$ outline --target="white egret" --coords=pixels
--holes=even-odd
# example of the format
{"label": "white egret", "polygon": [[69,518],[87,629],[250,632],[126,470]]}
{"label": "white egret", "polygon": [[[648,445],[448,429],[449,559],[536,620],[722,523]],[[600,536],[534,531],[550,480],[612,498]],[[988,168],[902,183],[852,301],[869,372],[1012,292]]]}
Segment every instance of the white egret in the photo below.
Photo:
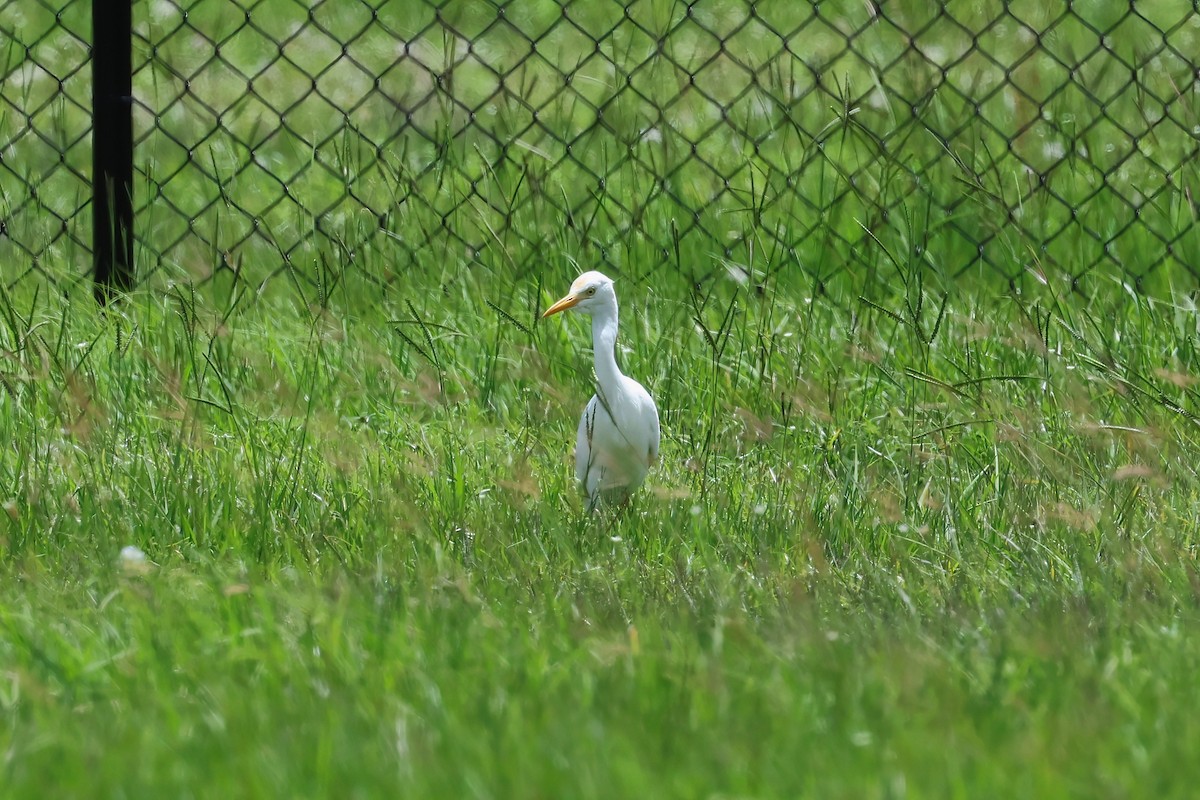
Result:
{"label": "white egret", "polygon": [[587,314],[592,318],[593,345],[597,391],[586,406],[578,426],[576,445],[576,476],[588,500],[589,512],[604,504],[623,505],[644,480],[650,468],[659,459],[660,427],[656,404],[641,383],[621,373],[614,356],[618,325],[618,307],[612,280],[600,272],[590,271],[579,276],[572,285],[569,293],[546,310],[543,318],[568,309]]}

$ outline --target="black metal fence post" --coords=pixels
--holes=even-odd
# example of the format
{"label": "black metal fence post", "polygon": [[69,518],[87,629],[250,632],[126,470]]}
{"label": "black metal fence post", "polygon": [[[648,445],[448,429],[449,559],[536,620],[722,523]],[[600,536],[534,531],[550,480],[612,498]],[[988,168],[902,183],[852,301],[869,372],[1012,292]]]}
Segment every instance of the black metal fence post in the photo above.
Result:
{"label": "black metal fence post", "polygon": [[103,306],[116,294],[131,289],[134,282],[133,235],[133,202],[132,65],[132,0],[92,0],[93,35],[92,48],[93,85],[93,234],[95,297]]}

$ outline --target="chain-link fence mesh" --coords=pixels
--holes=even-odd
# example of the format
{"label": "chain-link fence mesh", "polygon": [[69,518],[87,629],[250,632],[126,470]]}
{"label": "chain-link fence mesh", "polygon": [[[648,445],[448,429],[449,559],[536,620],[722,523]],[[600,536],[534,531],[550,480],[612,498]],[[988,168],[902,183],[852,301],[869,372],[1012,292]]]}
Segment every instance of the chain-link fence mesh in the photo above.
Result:
{"label": "chain-link fence mesh", "polygon": [[90,138],[91,76],[89,67],[90,10],[85,2],[46,6],[35,1],[28,3],[0,2],[0,183],[0,262],[5,284],[12,285],[34,273],[48,278],[47,265],[69,264],[82,274],[90,260],[91,143]]}
{"label": "chain-link fence mesh", "polygon": [[[135,193],[139,276],[202,280],[226,268],[312,277],[331,257],[347,265],[402,270],[432,253],[441,260],[499,258],[524,268],[552,250],[578,250],[580,259],[620,264],[636,238],[643,269],[682,268],[680,251],[705,255],[697,273],[744,261],[754,247],[773,268],[798,268],[822,281],[901,248],[951,277],[978,266],[1007,278],[1052,268],[1077,276],[1100,267],[1117,269],[1135,283],[1156,270],[1200,271],[1200,241],[1194,227],[1200,146],[1200,14],[1185,2],[907,1],[671,0],[324,0],[152,0],[135,4]],[[0,255],[9,284],[34,271],[57,281],[85,274],[89,266],[89,2],[0,0]]]}

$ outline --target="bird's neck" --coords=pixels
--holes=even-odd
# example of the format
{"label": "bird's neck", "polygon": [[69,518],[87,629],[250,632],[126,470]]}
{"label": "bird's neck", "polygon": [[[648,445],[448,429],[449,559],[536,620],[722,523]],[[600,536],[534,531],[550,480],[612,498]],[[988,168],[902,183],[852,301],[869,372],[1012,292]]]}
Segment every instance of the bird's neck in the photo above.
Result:
{"label": "bird's neck", "polygon": [[596,377],[599,387],[604,390],[617,387],[620,381],[621,374],[615,358],[615,347],[618,325],[618,312],[614,306],[610,311],[606,310],[602,313],[597,313],[593,319],[593,345]]}

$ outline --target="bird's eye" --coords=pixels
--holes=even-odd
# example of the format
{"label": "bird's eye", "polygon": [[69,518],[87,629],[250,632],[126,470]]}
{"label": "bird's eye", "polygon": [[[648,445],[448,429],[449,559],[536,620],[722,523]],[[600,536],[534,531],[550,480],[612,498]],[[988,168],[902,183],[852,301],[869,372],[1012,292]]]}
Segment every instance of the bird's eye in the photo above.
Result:
{"label": "bird's eye", "polygon": [[591,296],[595,295],[596,291],[596,287],[591,287],[587,290],[586,295]]}

